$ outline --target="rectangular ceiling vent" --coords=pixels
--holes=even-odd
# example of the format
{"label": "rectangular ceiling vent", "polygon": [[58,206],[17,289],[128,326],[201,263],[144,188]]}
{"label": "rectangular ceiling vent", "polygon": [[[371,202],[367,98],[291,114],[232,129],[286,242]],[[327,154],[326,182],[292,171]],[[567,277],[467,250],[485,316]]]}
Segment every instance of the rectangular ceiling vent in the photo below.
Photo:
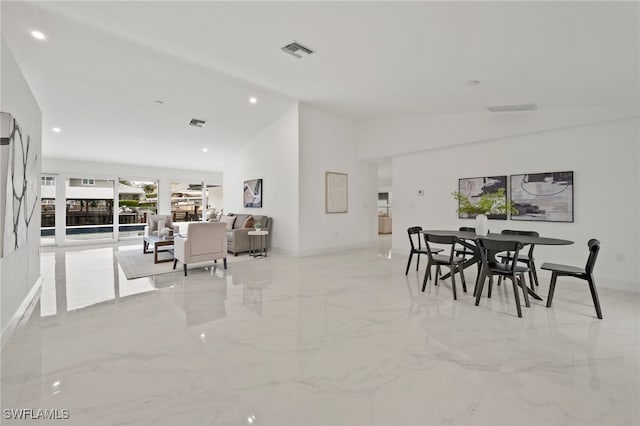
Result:
{"label": "rectangular ceiling vent", "polygon": [[527,104],[507,105],[491,106],[487,106],[486,109],[491,112],[503,112],[526,111],[533,111],[537,110],[537,105],[532,103]]}
{"label": "rectangular ceiling vent", "polygon": [[189,125],[192,126],[202,128],[206,121],[197,119],[196,119],[195,118],[190,120]]}
{"label": "rectangular ceiling vent", "polygon": [[314,53],[314,51],[296,42],[293,42],[281,48],[281,50],[299,59]]}

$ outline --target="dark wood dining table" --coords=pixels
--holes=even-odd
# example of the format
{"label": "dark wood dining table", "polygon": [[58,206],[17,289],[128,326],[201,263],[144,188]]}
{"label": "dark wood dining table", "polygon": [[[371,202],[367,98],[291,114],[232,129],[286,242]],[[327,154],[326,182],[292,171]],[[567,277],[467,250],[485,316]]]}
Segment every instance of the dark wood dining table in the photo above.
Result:
{"label": "dark wood dining table", "polygon": [[[544,237],[539,237],[524,235],[516,235],[512,234],[506,235],[495,233],[490,233],[485,236],[478,235],[474,232],[453,230],[423,230],[422,234],[430,234],[442,236],[453,236],[458,238],[461,244],[473,252],[473,256],[465,260],[463,264],[463,269],[481,262],[481,255],[479,250],[474,241],[479,238],[483,238],[500,241],[517,241],[525,245],[569,245],[575,242],[563,239]],[[528,293],[537,300],[543,300],[535,291],[527,287]],[[481,290],[474,295],[479,302]],[[450,277],[450,272],[442,276],[442,280]],[[480,273],[476,280],[484,279],[484,274]],[[479,288],[477,281],[475,289]]]}

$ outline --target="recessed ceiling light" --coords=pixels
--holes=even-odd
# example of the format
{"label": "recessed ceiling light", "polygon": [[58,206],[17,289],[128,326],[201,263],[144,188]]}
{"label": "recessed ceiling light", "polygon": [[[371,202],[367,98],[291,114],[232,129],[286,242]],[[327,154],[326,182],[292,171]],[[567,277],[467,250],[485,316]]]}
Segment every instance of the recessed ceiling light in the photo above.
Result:
{"label": "recessed ceiling light", "polygon": [[250,96],[249,101],[252,104],[256,104],[257,102],[257,98],[255,97],[251,97]]}
{"label": "recessed ceiling light", "polygon": [[32,31],[31,30],[31,35],[35,38],[39,40],[44,40],[46,39],[45,35],[41,32],[36,30]]}
{"label": "recessed ceiling light", "polygon": [[470,80],[465,83],[465,84],[471,86],[475,86],[480,84],[480,81],[476,80]]}
{"label": "recessed ceiling light", "polygon": [[56,133],[60,133],[61,131],[62,130],[58,127],[53,127],[51,130]]}
{"label": "recessed ceiling light", "polygon": [[208,148],[203,148],[202,151],[204,152],[208,152]]}

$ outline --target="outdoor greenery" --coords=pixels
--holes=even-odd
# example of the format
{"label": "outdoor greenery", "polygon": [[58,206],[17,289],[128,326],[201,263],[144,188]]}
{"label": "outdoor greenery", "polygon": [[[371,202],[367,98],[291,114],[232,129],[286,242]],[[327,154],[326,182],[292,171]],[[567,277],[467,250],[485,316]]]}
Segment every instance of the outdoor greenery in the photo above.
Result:
{"label": "outdoor greenery", "polygon": [[456,212],[476,215],[480,214],[505,215],[509,213],[512,215],[518,215],[518,211],[508,199],[505,203],[505,189],[501,189],[494,193],[484,193],[475,204],[470,201],[469,197],[458,192],[453,192],[452,194],[455,199],[458,200],[459,206]]}
{"label": "outdoor greenery", "polygon": [[125,206],[126,207],[138,207],[139,205],[139,201],[137,200],[119,200],[119,206],[121,207]]}

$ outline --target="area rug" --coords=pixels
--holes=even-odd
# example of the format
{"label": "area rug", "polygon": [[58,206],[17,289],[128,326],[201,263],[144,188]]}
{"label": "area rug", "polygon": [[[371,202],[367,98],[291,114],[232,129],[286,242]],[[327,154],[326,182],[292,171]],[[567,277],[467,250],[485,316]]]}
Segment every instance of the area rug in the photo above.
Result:
{"label": "area rug", "polygon": [[[182,265],[179,261],[175,271],[173,268],[173,262],[169,262],[154,264],[154,253],[143,254],[141,248],[136,250],[130,249],[116,252],[116,256],[121,267],[127,279],[131,279],[177,272],[182,273],[183,269]],[[247,254],[236,256],[231,255],[227,259],[228,265],[253,260],[261,259],[260,257],[254,258]],[[212,261],[190,265],[187,265],[189,269],[213,265]],[[167,252],[160,252],[158,256],[160,260],[172,258],[171,254]],[[223,262],[220,258],[217,263],[222,268]]]}

